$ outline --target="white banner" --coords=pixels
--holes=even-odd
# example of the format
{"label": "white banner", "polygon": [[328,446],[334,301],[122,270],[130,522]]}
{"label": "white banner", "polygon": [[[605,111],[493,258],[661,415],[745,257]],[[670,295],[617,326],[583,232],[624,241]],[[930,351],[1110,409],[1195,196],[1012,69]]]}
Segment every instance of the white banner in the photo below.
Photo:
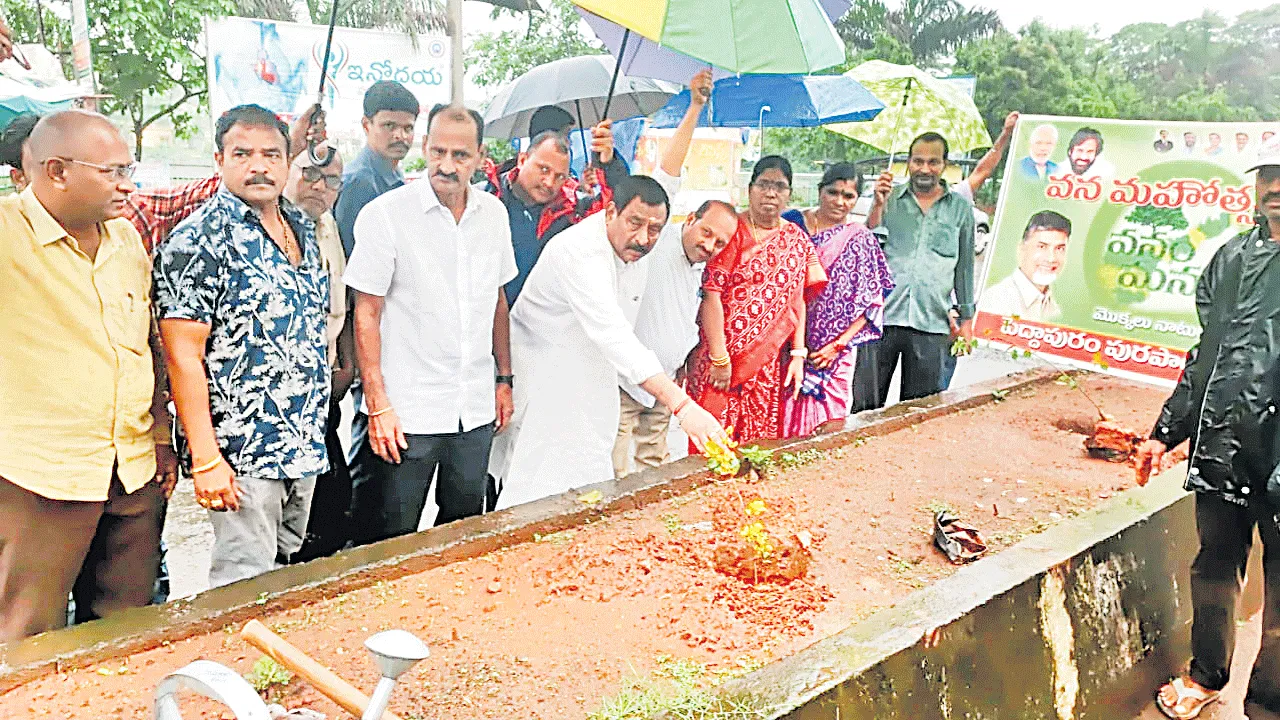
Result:
{"label": "white banner", "polygon": [[[206,22],[210,109],[214,120],[233,106],[249,103],[260,104],[290,121],[314,103],[319,89],[327,26],[230,17]],[[334,34],[324,98],[328,134],[349,158],[365,142],[361,126],[363,93],[380,79],[400,82],[417,97],[422,108],[417,131],[424,133],[427,111],[435,104],[449,102],[449,39],[441,35],[418,35],[416,46],[406,34],[338,27]]]}

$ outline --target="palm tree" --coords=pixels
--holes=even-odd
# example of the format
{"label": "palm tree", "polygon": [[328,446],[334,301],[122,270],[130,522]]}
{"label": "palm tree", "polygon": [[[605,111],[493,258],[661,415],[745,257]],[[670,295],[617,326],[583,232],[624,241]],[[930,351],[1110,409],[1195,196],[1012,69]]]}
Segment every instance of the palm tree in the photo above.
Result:
{"label": "palm tree", "polygon": [[[443,31],[447,29],[447,19],[443,0],[341,0],[339,5],[338,24],[343,27],[391,29],[406,33],[412,36],[431,31]],[[299,4],[294,0],[235,0],[236,13],[242,16],[287,21],[295,20],[295,8]],[[327,0],[305,0],[305,7],[313,23],[327,23],[333,5]]]}
{"label": "palm tree", "polygon": [[997,12],[983,8],[966,8],[956,0],[904,0],[901,8],[890,10],[883,0],[856,0],[852,8],[836,25],[841,36],[851,46],[860,50],[869,50],[875,47],[878,36],[886,35],[911,50],[917,64],[928,64],[941,56],[950,54],[966,43],[989,36],[1001,27]]}

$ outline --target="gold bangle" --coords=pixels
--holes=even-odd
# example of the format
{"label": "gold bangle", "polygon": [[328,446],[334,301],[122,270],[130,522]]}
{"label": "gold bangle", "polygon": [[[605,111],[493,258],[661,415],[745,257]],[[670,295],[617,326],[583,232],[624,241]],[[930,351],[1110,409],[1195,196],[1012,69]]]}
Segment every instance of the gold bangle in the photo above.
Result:
{"label": "gold bangle", "polygon": [[731,357],[727,354],[720,358],[710,357],[710,361],[713,366],[720,367],[728,367],[731,363]]}
{"label": "gold bangle", "polygon": [[220,455],[213,460],[203,465],[197,467],[193,467],[191,470],[192,475],[206,472],[213,469],[219,465],[223,460],[222,456]]}
{"label": "gold bangle", "polygon": [[371,418],[378,417],[387,413],[393,411],[393,406],[389,406],[377,411],[371,412],[367,415]]}

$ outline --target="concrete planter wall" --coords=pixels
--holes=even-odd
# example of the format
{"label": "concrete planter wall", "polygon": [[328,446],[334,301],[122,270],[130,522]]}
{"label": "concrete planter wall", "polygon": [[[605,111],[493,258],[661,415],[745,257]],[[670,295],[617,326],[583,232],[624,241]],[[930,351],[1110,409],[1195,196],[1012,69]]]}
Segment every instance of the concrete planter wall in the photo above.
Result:
{"label": "concrete planter wall", "polygon": [[1031,719],[1114,720],[1130,717],[1150,699],[1152,692],[1187,660],[1190,624],[1189,567],[1197,546],[1192,498],[1178,488],[1177,478],[1167,475],[1151,486],[1126,493],[1099,511],[1072,519],[915,593],[905,601],[729,686],[726,695],[751,699],[769,718],[867,720]]}
{"label": "concrete planter wall", "polygon": [[[1096,512],[1071,519],[914,594],[901,603],[725,688],[728,694],[748,697],[771,718],[949,720],[953,718],[1125,718],[1136,690],[1146,693],[1185,660],[1190,611],[1186,578],[1196,542],[1191,501],[1168,476],[1149,487],[1124,494]],[[700,457],[508,510],[368,546],[163,605],[132,610],[112,618],[0,646],[0,692],[44,674],[134,653],[395,577],[411,574],[583,524],[596,516],[642,506],[687,491],[708,480]],[[852,418],[830,433],[784,446],[791,451],[837,447],[864,436],[886,434],[935,417],[992,402],[992,391],[1054,381],[1058,373],[1033,371]],[[592,508],[576,501],[581,491],[599,489],[604,500]],[[921,638],[937,637],[938,647],[926,648]]]}

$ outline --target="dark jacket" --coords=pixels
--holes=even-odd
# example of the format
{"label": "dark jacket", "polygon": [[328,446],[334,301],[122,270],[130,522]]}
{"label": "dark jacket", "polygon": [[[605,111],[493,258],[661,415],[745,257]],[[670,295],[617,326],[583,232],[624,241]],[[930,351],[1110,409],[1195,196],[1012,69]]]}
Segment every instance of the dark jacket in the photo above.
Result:
{"label": "dark jacket", "polygon": [[1186,366],[1151,435],[1171,448],[1186,440],[1191,440],[1190,467],[1186,489],[1218,494],[1227,500],[1245,506],[1259,478],[1241,477],[1235,462],[1243,442],[1249,451],[1262,455],[1267,468],[1275,467],[1274,435],[1277,395],[1277,360],[1280,356],[1280,244],[1272,240],[1264,218],[1255,229],[1229,240],[1210,261],[1197,285],[1196,304],[1202,330],[1201,342],[1188,353]]}
{"label": "dark jacket", "polygon": [[[579,182],[571,178],[564,184],[560,193],[544,207],[537,226],[538,239],[544,243],[563,230],[604,207],[612,198],[612,189],[629,174],[625,163],[616,155],[611,161],[603,166],[604,176],[601,190],[597,195],[578,197]],[[509,188],[517,176],[517,168],[509,161],[500,167],[487,161],[482,169],[487,179],[479,186],[485,191],[495,195],[507,203],[519,203]]]}

